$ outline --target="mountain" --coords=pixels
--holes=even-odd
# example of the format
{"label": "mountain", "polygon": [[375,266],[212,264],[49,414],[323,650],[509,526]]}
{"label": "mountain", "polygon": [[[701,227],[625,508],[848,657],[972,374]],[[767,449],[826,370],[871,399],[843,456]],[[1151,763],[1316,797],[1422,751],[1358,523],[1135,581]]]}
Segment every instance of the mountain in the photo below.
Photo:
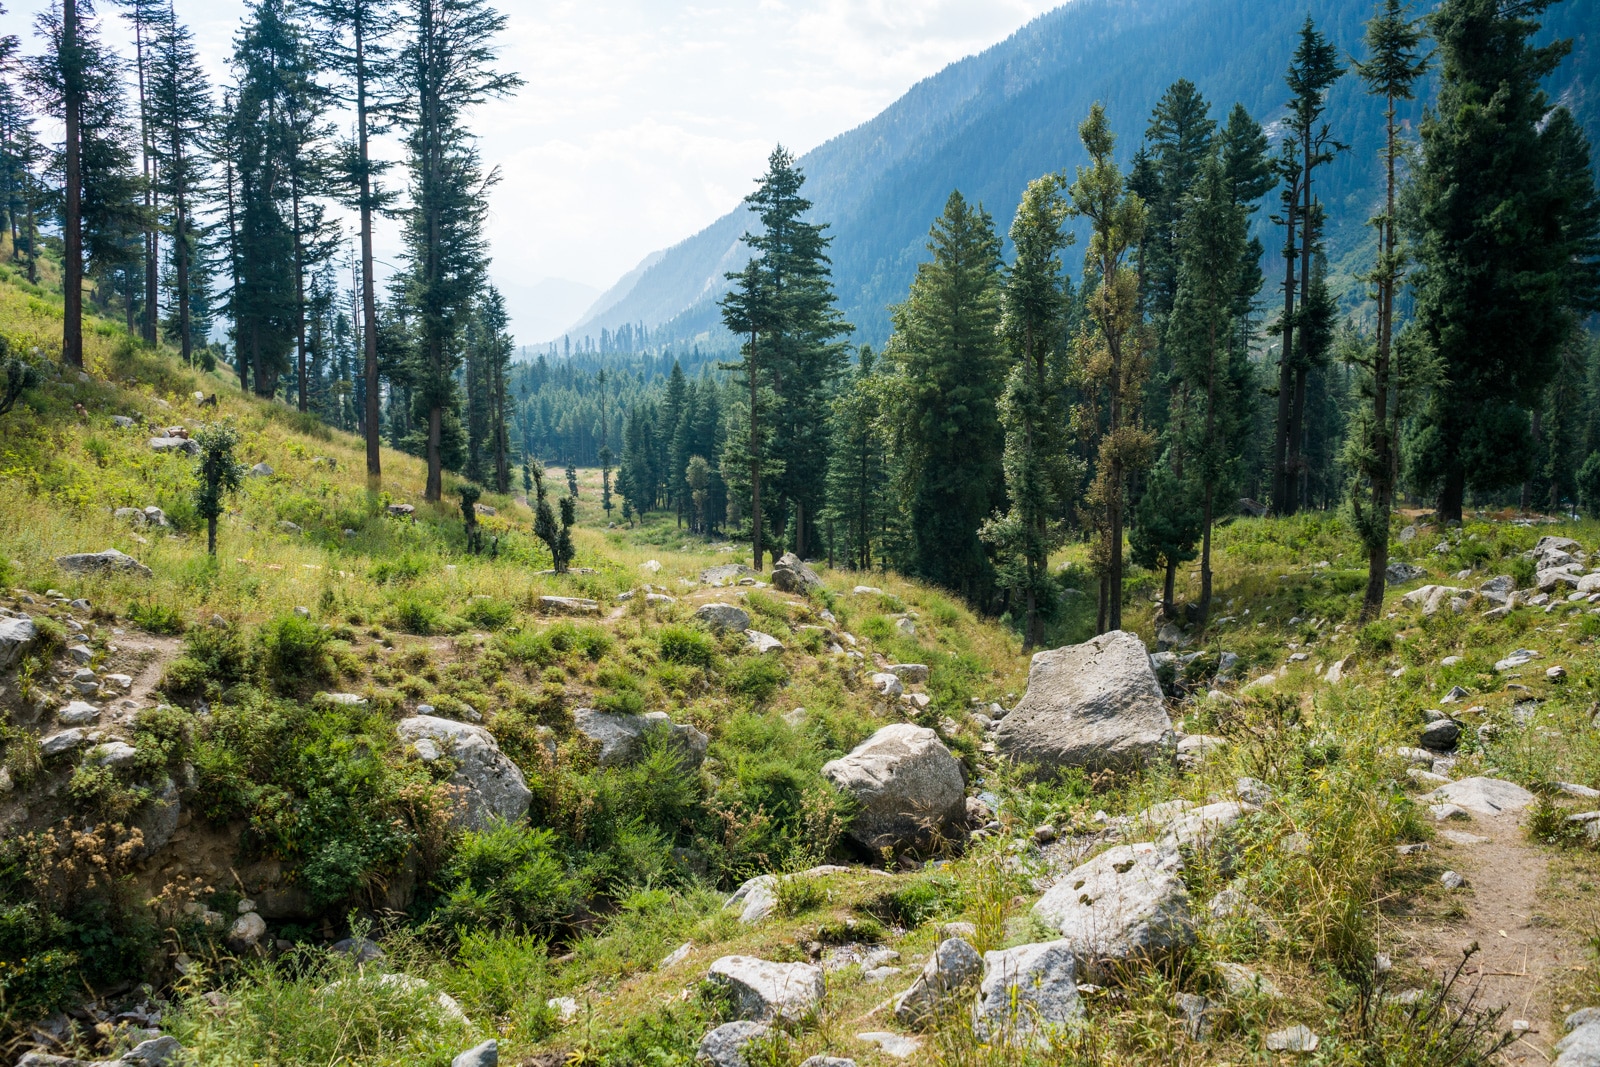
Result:
{"label": "mountain", "polygon": [[[1307,13],[1340,49],[1358,52],[1373,0],[1311,0],[1303,5],[1270,0],[1076,0],[1029,23],[1006,41],[926,78],[874,119],[817,147],[800,158],[816,218],[831,224],[835,283],[842,308],[864,342],[880,343],[890,333],[888,306],[902,299],[925,250],[927,230],[953,188],[984,204],[1003,233],[1029,180],[1054,169],[1071,169],[1085,161],[1075,130],[1095,100],[1103,102],[1119,138],[1119,155],[1128,158],[1142,137],[1151,109],[1167,86],[1182,76],[1196,83],[1220,121],[1236,100],[1272,130],[1288,95],[1281,78]],[[654,253],[595,304],[570,332],[580,335],[639,321],[682,340],[720,328],[715,299],[725,288],[724,273],[742,266],[745,254],[739,240],[751,220],[742,206],[673,247]],[[1330,211],[1330,255],[1333,260],[1361,251],[1378,186],[1381,104],[1366,97],[1354,75],[1343,78],[1331,92],[1329,111],[1336,136],[1352,146],[1320,175],[1322,196]],[[1594,143],[1600,140],[1600,102],[1596,101],[1597,48],[1593,0],[1566,0],[1547,12],[1542,37],[1573,37],[1575,50],[1549,82],[1550,95],[1573,109]],[[1421,115],[1421,103],[1408,110],[1412,121]]]}

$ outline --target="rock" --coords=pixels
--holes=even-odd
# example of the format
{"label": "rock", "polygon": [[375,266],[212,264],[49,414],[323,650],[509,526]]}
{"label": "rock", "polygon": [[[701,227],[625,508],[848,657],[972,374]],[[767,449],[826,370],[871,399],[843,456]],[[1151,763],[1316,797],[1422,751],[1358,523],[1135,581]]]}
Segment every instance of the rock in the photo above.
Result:
{"label": "rock", "polygon": [[766,874],[747,879],[724,905],[724,909],[739,904],[743,905],[739,921],[746,925],[753,925],[770,916],[777,908],[777,875]]}
{"label": "rock", "polygon": [[132,765],[137,756],[137,748],[123,741],[112,741],[100,745],[91,751],[90,760],[96,765],[113,769],[122,769]]}
{"label": "rock", "polygon": [[148,579],[154,575],[149,568],[133,558],[115,549],[109,548],[99,553],[84,553],[67,555],[55,558],[57,566],[65,572],[77,574],[104,573],[127,574]]}
{"label": "rock", "polygon": [[743,578],[756,576],[758,572],[743,564],[724,564],[703,570],[700,575],[700,583],[710,586],[720,586],[736,582]]}
{"label": "rock", "polygon": [[889,1032],[863,1032],[856,1034],[857,1040],[875,1045],[891,1058],[904,1059],[914,1056],[921,1050],[921,1041],[916,1038]]}
{"label": "rock", "polygon": [[744,631],[750,627],[750,618],[748,613],[735,605],[724,603],[711,603],[700,606],[694,613],[694,618],[716,631]]}
{"label": "rock", "polygon": [[91,723],[98,719],[100,710],[93,705],[82,701],[73,701],[57,712],[57,717],[62,724],[72,726],[79,726]]}
{"label": "rock", "polygon": [[896,620],[895,625],[896,632],[904,636],[913,636],[917,633],[915,624],[911,619],[902,617]]}
{"label": "rock", "polygon": [[1162,692],[1141,640],[1131,632],[1117,631],[1098,636],[1083,644],[1036,653],[1032,659],[1026,694],[995,731],[996,749],[1015,762],[1038,765],[1045,773],[1070,766],[1094,770],[1139,765],[1171,747],[1173,729],[1165,708]]}
{"label": "rock", "polygon": [[1576,592],[1588,595],[1600,593],[1600,571],[1581,577],[1576,587]]}
{"label": "rock", "polygon": [[987,952],[984,956],[984,969],[975,1016],[978,1028],[992,1040],[1002,1034],[1036,1045],[1047,1043],[1053,1031],[1068,1026],[1083,1015],[1078,990],[1078,959],[1071,944],[1064,939]]}
{"label": "rock", "polygon": [[751,1042],[769,1037],[773,1031],[761,1023],[741,1020],[724,1024],[708,1032],[701,1040],[696,1056],[696,1062],[713,1067],[752,1067],[743,1052]]}
{"label": "rock", "polygon": [[658,971],[668,969],[687,958],[692,954],[694,946],[692,942],[685,942],[662,959],[657,966]]}
{"label": "rock", "polygon": [[455,1056],[451,1062],[451,1067],[499,1067],[498,1043],[496,1039],[490,1039]]}
{"label": "rock", "polygon": [[40,744],[41,754],[46,758],[70,751],[84,744],[88,738],[85,730],[81,728],[70,728],[44,738]]}
{"label": "rock", "polygon": [[230,927],[228,936],[230,941],[245,946],[255,946],[266,933],[266,923],[258,913],[251,911],[239,916]]}
{"label": "rock", "polygon": [[1280,995],[1279,989],[1271,982],[1256,971],[1244,965],[1231,962],[1217,962],[1214,967],[1229,995],[1258,995],[1276,997]]}
{"label": "rock", "polygon": [[148,445],[151,450],[160,453],[172,453],[181,452],[196,456],[200,450],[198,442],[183,437],[167,436],[149,438]]}
{"label": "rock", "polygon": [[587,708],[578,708],[573,713],[574,727],[586,737],[600,745],[598,763],[605,767],[628,765],[637,762],[646,755],[649,738],[656,733],[680,753],[683,766],[690,770],[698,768],[703,761],[709,745],[709,737],[692,725],[673,723],[665,712],[654,712],[638,715],[609,713]]}
{"label": "rock", "polygon": [[965,785],[960,763],[932,730],[901,722],[884,727],[844,757],[825,763],[821,772],[834,786],[854,797],[859,807],[848,831],[850,837],[870,850],[925,845],[936,835],[955,833],[965,822]]}
{"label": "rock", "polygon": [[1424,569],[1413,564],[1402,562],[1389,563],[1385,575],[1388,584],[1393,585],[1405,584],[1423,577],[1426,573]]}
{"label": "rock", "polygon": [[929,666],[922,664],[892,664],[885,668],[886,672],[895,675],[904,683],[910,685],[924,684],[928,681],[929,673]]}
{"label": "rock", "polygon": [[757,630],[747,629],[745,635],[751,646],[758,654],[781,653],[784,649],[782,642],[777,638]]}
{"label": "rock", "polygon": [[949,938],[939,944],[929,958],[922,972],[909,988],[896,999],[894,1006],[895,1018],[904,1025],[914,1027],[930,1022],[956,1002],[962,992],[977,983],[983,970],[983,961],[972,946],[960,938]]}
{"label": "rock", "polygon": [[1183,630],[1174,623],[1166,622],[1157,630],[1157,651],[1167,651],[1184,648],[1190,643],[1190,638]]}
{"label": "rock", "polygon": [[1269,1051],[1297,1053],[1312,1053],[1321,1045],[1319,1036],[1301,1023],[1288,1028],[1268,1034],[1265,1043]]}
{"label": "rock", "polygon": [[1047,926],[1060,932],[1077,957],[1086,977],[1098,981],[1113,975],[1118,964],[1157,959],[1194,941],[1194,932],[1187,891],[1179,874],[1181,862],[1174,853],[1159,851],[1154,844],[1118,845],[1069,872],[1034,905],[1033,915]]}
{"label": "rock", "polygon": [[414,516],[415,508],[413,505],[405,503],[394,503],[387,505],[386,510],[389,515],[404,518]]}
{"label": "rock", "polygon": [[[1553,1067],[1597,1067],[1600,1063],[1600,1019],[1573,1027],[1568,1035],[1555,1044],[1553,1050],[1558,1054]],[[1568,1026],[1572,1027],[1570,1015]],[[1586,1009],[1592,1013],[1596,1009]]]}
{"label": "rock", "polygon": [[1541,593],[1552,594],[1562,592],[1575,591],[1579,583],[1580,576],[1567,567],[1542,569],[1537,572],[1535,584]]}
{"label": "rock", "polygon": [[1567,677],[1567,671],[1563,666],[1555,665],[1546,669],[1546,678],[1551,681],[1564,681]]}
{"label": "rock", "polygon": [[1494,816],[1507,812],[1521,811],[1533,802],[1534,795],[1512,782],[1486,777],[1471,777],[1440,787],[1422,799],[1441,804],[1451,804],[1477,814]]}
{"label": "rock", "polygon": [[1345,674],[1354,664],[1354,657],[1348,656],[1333,663],[1324,675],[1324,681],[1329,684],[1337,684],[1341,682]]}
{"label": "rock", "polygon": [[1464,599],[1471,596],[1470,591],[1458,588],[1438,585],[1425,585],[1407,594],[1402,599],[1407,606],[1415,607],[1420,606],[1425,616],[1432,616],[1444,607],[1449,606],[1456,610],[1451,601],[1458,599]]}
{"label": "rock", "polygon": [[136,425],[136,420],[134,417],[122,415],[115,415],[110,417],[113,425],[120,429],[129,429]]}
{"label": "rock", "polygon": [[1465,883],[1465,878],[1460,874],[1452,870],[1447,870],[1441,875],[1440,880],[1441,884],[1448,890],[1453,890],[1461,888]]}
{"label": "rock", "polygon": [[331,946],[332,951],[348,956],[358,965],[384,960],[387,956],[378,944],[364,937],[342,939]]}
{"label": "rock", "polygon": [[23,615],[15,618],[0,617],[0,670],[8,669],[17,663],[34,645],[38,638],[38,630],[30,617]]}
{"label": "rock", "polygon": [[180,1062],[180,1055],[183,1050],[177,1039],[169,1035],[163,1035],[141,1042],[114,1062],[125,1067],[173,1067]]}
{"label": "rock", "polygon": [[1420,743],[1424,748],[1437,752],[1449,752],[1455,749],[1461,733],[1460,726],[1451,719],[1443,718],[1427,724],[1420,733]]}
{"label": "rock", "polygon": [[814,571],[793,553],[785,553],[774,566],[771,575],[771,586],[780,591],[793,594],[805,594],[822,586],[821,580]]}
{"label": "rock", "polygon": [[860,595],[882,595],[884,591],[880,588],[864,585],[857,585],[852,590],[853,594]]}
{"label": "rock", "polygon": [[273,468],[264,462],[260,462],[249,468],[246,476],[260,478],[271,477],[275,473]]}
{"label": "rock", "polygon": [[427,738],[447,750],[458,765],[448,781],[464,790],[464,803],[452,817],[456,825],[472,830],[485,830],[497,820],[516,822],[526,815],[532,796],[518,767],[500,751],[492,735],[483,727],[430,716],[419,715],[403,719],[396,726],[402,740],[414,742]]}
{"label": "rock", "polygon": [[892,673],[884,672],[875,672],[869,676],[868,681],[879,694],[888,697],[897,697],[903,694],[904,688],[901,679]]}
{"label": "rock", "polygon": [[1207,849],[1224,836],[1247,815],[1256,813],[1260,809],[1249,803],[1226,801],[1189,809],[1179,814],[1166,823],[1164,831],[1157,843],[1162,849]]}
{"label": "rock", "polygon": [[829,1056],[820,1054],[812,1056],[801,1062],[800,1067],[857,1067],[856,1061],[850,1058]]}
{"label": "rock", "polygon": [[662,569],[662,565],[658,560],[650,559],[639,565],[640,569],[654,575]]}
{"label": "rock", "polygon": [[1518,649],[1505,658],[1496,662],[1493,669],[1498,673],[1515,669],[1525,666],[1540,656],[1539,652],[1527,649]]}
{"label": "rock", "polygon": [[540,607],[545,613],[576,615],[593,615],[599,613],[600,607],[597,601],[585,598],[546,595],[539,598]]}
{"label": "rock", "polygon": [[1582,799],[1595,799],[1600,798],[1600,790],[1575,783],[1557,782],[1554,787],[1564,794]]}
{"label": "rock", "polygon": [[753,957],[736,955],[723,957],[712,964],[706,980],[725,988],[730,995],[732,1009],[737,1018],[757,1022],[800,1022],[819,1009],[825,989],[824,976],[820,967],[807,963],[776,963]]}
{"label": "rock", "polygon": [[1194,770],[1202,766],[1209,753],[1226,747],[1227,743],[1226,739],[1210,735],[1192,734],[1182,738],[1176,746],[1177,762],[1180,767],[1186,770]]}
{"label": "rock", "polygon": [[677,598],[667,594],[650,592],[646,594],[645,601],[648,605],[655,606],[664,606],[677,603]]}

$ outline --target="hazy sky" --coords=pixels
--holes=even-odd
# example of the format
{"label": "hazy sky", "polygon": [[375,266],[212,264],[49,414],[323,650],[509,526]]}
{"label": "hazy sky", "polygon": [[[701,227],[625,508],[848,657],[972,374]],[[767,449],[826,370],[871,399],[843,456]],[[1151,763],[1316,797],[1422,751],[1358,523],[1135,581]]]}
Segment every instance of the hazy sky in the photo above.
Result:
{"label": "hazy sky", "polygon": [[[804,151],[870,118],[918,81],[962,57],[995,43],[1062,0],[705,0],[693,4],[658,0],[500,0],[509,22],[500,61],[527,82],[516,98],[485,106],[476,117],[485,162],[499,167],[502,180],[490,196],[494,274],[514,306],[519,343],[543,340],[571,323],[591,299],[650,252],[682,240],[730,209],[747,192],[776,142]],[[176,0],[179,16],[195,30],[206,59],[221,82],[231,39],[246,5],[239,0]],[[24,51],[37,50],[30,21],[46,0],[13,0],[0,23],[23,35]],[[99,0],[107,39],[120,47],[127,38],[110,2]],[[380,256],[397,252],[391,233]]]}

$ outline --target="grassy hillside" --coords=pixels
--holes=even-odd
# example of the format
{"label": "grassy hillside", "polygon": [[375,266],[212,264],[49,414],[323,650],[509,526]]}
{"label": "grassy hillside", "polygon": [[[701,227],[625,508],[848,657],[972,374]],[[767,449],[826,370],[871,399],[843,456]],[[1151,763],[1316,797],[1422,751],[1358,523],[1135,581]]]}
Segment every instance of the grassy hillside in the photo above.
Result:
{"label": "grassy hillside", "polygon": [[[1529,583],[1526,549],[1547,532],[1600,548],[1600,527],[1483,520],[1396,541],[1396,556],[1423,567],[1376,624],[1355,626],[1363,573],[1356,543],[1332,516],[1233,523],[1219,535],[1218,621],[1190,649],[1240,657],[1221,679],[1211,655],[1165,677],[1179,732],[1218,739],[1182,765],[1035,779],[999,760],[980,714],[1017,703],[1029,668],[1013,633],[933,590],[889,576],[821,570],[823,588],[808,595],[700,582],[703,569],[736,560],[732,548],[687,539],[665,518],[639,530],[607,530],[593,472],[584,472],[576,574],[553,576],[524,504],[490,494],[495,557],[468,555],[456,498],[424,506],[420,461],[386,451],[383,493],[368,493],[360,443],[140,347],[106,324],[91,332],[87,380],[70,373],[33,390],[0,426],[0,607],[35,618],[42,639],[0,679],[0,1037],[20,1050],[39,1021],[85,1059],[119,1050],[158,1029],[178,1037],[194,1064],[442,1064],[483,1038],[498,1037],[503,1064],[686,1065],[731,1006],[704,978],[719,956],[823,962],[828,989],[821,1008],[747,1053],[749,1063],[792,1065],[823,1051],[868,1065],[902,1062],[858,1033],[893,1032],[922,1042],[906,1063],[1269,1063],[1268,1034],[1302,1023],[1321,1037],[1312,1063],[1420,1065],[1478,1062],[1515,1017],[1537,1024],[1521,1043],[1548,1049],[1567,1010],[1600,1002],[1600,852],[1565,814],[1595,808],[1556,783],[1600,787],[1596,606],[1562,599],[1488,622],[1481,601],[1426,617],[1399,598],[1429,581],[1472,587],[1502,572]],[[1181,873],[1197,923],[1191,948],[1081,990],[1085,1021],[1040,1049],[981,1038],[961,1009],[911,1030],[889,1008],[954,922],[979,952],[1049,939],[1031,906],[1065,872],[1113,844],[1152,839],[1158,803],[1233,799],[1244,776],[1265,784],[1254,810],[1216,845],[1188,850]],[[821,766],[897,720],[936,729],[993,815],[983,833],[916,855],[867,855],[843,837],[853,809],[821,776]],[[481,723],[520,769],[533,795],[528,824],[464,833],[451,822],[453,761],[425,759],[394,727],[426,705],[434,716]],[[152,427],[196,425],[229,419],[242,431],[241,460],[273,469],[244,482],[210,559],[189,498],[192,459],[150,450]],[[708,735],[707,760],[691,773],[662,745],[628,766],[604,766],[572,720],[580,708],[663,713]],[[1511,778],[1542,796],[1521,822],[1436,823],[1424,794],[1439,781],[1481,774]],[[59,320],[49,297],[0,283],[0,330],[15,346],[50,345]],[[40,743],[82,683],[102,710],[89,745],[47,756]],[[761,654],[743,634],[707,631],[692,613],[709,601],[739,603],[783,651]],[[1420,766],[1413,749],[1429,711],[1443,707],[1463,724],[1456,761]],[[780,873],[773,916],[748,926],[724,901],[747,877]],[[112,547],[144,563],[150,576],[66,574],[56,557]],[[881,696],[869,675],[894,662],[930,666],[904,698]],[[1155,574],[1129,582],[1129,615],[1153,649]],[[1485,907],[1521,893],[1534,903],[1521,928],[1489,925]],[[328,946],[354,934],[380,943],[385,958],[358,962]],[[1084,638],[1083,602],[1069,598],[1055,640]],[[267,921],[259,941],[230,937],[237,915],[256,909]],[[1483,949],[1446,994],[1440,981],[1474,939]],[[543,596],[593,598],[596,612],[568,618]],[[1542,653],[1527,668],[1496,671],[1495,661],[1522,646]],[[170,525],[135,524],[115,509],[161,507]],[[1499,933],[1536,953],[1517,970]],[[1468,873],[1461,890],[1439,884],[1447,868]],[[1266,980],[1246,989],[1232,963]],[[1509,1003],[1504,1017],[1467,1010]],[[136,754],[108,759],[113,739]]]}

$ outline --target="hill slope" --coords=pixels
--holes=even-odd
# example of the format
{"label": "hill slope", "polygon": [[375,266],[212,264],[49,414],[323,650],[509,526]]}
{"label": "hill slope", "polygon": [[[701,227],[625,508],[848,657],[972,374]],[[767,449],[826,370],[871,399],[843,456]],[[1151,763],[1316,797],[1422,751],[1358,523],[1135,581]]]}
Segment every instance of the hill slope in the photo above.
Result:
{"label": "hill slope", "polygon": [[[886,306],[903,299],[918,262],[925,258],[926,232],[953,188],[984,204],[1004,233],[1027,181],[1051,170],[1071,169],[1084,161],[1075,130],[1093,102],[1105,101],[1125,159],[1142,136],[1151,109],[1167,86],[1183,76],[1195,82],[1220,119],[1236,100],[1266,125],[1281,115],[1286,93],[1282,79],[1295,34],[1308,11],[1337,47],[1358,51],[1370,0],[1314,0],[1301,6],[1265,0],[1076,0],[1032,22],[1005,41],[918,84],[876,118],[810,151],[801,160],[816,218],[832,224],[834,276],[842,310],[865,342],[879,343],[890,330]],[[672,324],[667,336],[684,339],[718,326],[713,300],[725,289],[722,274],[743,264],[739,237],[750,225],[742,207],[679,244],[651,255],[570,331],[579,336],[626,323]],[[1377,191],[1380,107],[1364,96],[1355,78],[1346,76],[1333,90],[1329,106],[1336,133],[1352,147],[1328,169],[1322,190],[1331,212],[1330,247],[1336,260],[1364,242],[1363,226]],[[1593,87],[1600,73],[1591,2],[1567,0],[1548,12],[1545,34],[1576,38],[1575,52],[1551,80],[1550,93],[1574,110],[1594,143],[1600,143],[1600,112]]]}

